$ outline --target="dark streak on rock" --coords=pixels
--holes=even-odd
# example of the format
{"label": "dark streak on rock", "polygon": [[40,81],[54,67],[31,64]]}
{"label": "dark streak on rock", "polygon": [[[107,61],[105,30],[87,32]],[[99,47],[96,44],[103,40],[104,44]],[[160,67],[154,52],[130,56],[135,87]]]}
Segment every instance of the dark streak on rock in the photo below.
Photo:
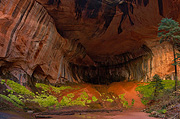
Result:
{"label": "dark streak on rock", "polygon": [[61,0],[52,0],[48,0],[48,4],[47,2],[48,5],[53,5],[55,1],[57,2],[57,9],[61,3]]}
{"label": "dark streak on rock", "polygon": [[25,9],[22,13],[19,19],[19,20],[14,28],[11,33],[10,40],[7,48],[6,55],[7,56],[9,52],[11,46],[12,40],[12,39],[17,28],[21,22],[24,16],[24,15],[29,7],[28,7],[31,3],[30,1],[28,4],[24,6],[24,10]]}
{"label": "dark streak on rock", "polygon": [[102,5],[102,0],[90,0],[88,4],[86,16],[89,18],[96,18],[98,15],[98,13]]}
{"label": "dark streak on rock", "polygon": [[[33,2],[31,6],[30,7],[30,8],[27,13],[27,15],[26,15],[23,23],[20,28],[20,31],[24,25],[26,21],[28,16],[29,16],[29,14],[33,7],[35,2]],[[15,40],[16,42],[16,39]]]}
{"label": "dark streak on rock", "polygon": [[142,0],[138,0],[138,4],[141,5],[142,4]]}
{"label": "dark streak on rock", "polygon": [[75,7],[76,19],[77,19],[81,18],[82,14],[82,12],[85,8],[87,3],[87,0],[75,0]]}
{"label": "dark streak on rock", "polygon": [[103,29],[104,30],[106,31],[110,24],[113,18],[116,13],[116,5],[117,7],[118,3],[108,3],[110,4],[107,3],[105,10],[102,16],[104,17],[102,18],[106,21],[105,22]]}
{"label": "dark streak on rock", "polygon": [[[41,24],[43,20],[44,19],[46,14],[44,13],[43,16],[41,16],[39,17],[37,22],[39,22],[39,24]],[[36,37],[39,32],[39,31],[41,27],[40,25],[39,25],[37,29],[32,38],[33,39]],[[39,13],[40,15],[41,13],[42,12],[46,12],[42,10],[44,10],[44,8],[42,7]]]}
{"label": "dark streak on rock", "polygon": [[159,12],[160,15],[163,16],[163,1],[162,0],[158,0]]}
{"label": "dark streak on rock", "polygon": [[149,4],[149,0],[144,0],[143,2],[145,7]]}
{"label": "dark streak on rock", "polygon": [[25,1],[24,0],[20,0],[16,6],[16,7],[13,12],[12,15],[12,17],[16,18],[16,17],[20,10],[19,8],[22,6]]}
{"label": "dark streak on rock", "polygon": [[119,3],[118,7],[123,13],[120,23],[118,29],[118,33],[119,35],[122,31],[122,27],[121,29],[122,22],[126,19],[127,15],[129,18],[129,22],[130,20],[131,25],[134,25],[133,21],[132,21],[130,16],[129,13],[129,9],[128,5],[130,5],[130,11],[133,15],[133,8],[134,10],[132,3],[124,2],[120,4]]}

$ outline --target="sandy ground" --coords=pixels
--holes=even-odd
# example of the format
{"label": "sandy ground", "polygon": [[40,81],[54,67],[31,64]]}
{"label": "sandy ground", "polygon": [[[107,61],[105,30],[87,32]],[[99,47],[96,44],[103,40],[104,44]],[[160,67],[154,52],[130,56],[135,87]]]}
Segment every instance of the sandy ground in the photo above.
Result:
{"label": "sandy ground", "polygon": [[140,112],[114,112],[110,113],[94,113],[88,114],[90,113],[86,114],[86,113],[80,115],[80,114],[71,115],[65,116],[67,115],[63,116],[49,115],[50,116],[54,119],[159,119],[157,118],[150,117],[147,115],[149,115],[148,113]]}

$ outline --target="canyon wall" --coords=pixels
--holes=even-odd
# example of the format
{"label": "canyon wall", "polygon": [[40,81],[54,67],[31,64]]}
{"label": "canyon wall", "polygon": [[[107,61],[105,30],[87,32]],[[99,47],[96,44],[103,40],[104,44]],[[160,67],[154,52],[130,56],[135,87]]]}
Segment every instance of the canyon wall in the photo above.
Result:
{"label": "canyon wall", "polygon": [[65,82],[63,81],[78,82],[83,81],[93,83],[104,83],[116,81],[130,80],[147,81],[155,74],[159,74],[161,76],[171,75],[174,70],[172,64],[173,57],[171,45],[167,43],[159,44],[157,33],[158,24],[163,17],[173,18],[179,22],[180,0],[128,0],[124,2],[120,0],[12,0],[0,0],[0,65],[1,75],[4,76],[9,73],[13,75],[18,79],[22,79],[26,80],[27,75],[39,79],[46,80],[52,83]]}
{"label": "canyon wall", "polygon": [[5,74],[10,71],[15,77],[20,78],[27,73],[28,75],[32,76],[32,75],[39,79],[50,79],[48,80],[54,79],[54,81],[58,81],[58,79],[63,78],[68,80],[72,82],[73,80],[71,72],[69,69],[69,60],[75,63],[78,62],[78,59],[87,58],[85,51],[83,46],[75,41],[71,41],[67,39],[62,37],[57,31],[55,26],[54,21],[43,6],[33,0],[1,0],[0,5],[0,62],[1,72]]}

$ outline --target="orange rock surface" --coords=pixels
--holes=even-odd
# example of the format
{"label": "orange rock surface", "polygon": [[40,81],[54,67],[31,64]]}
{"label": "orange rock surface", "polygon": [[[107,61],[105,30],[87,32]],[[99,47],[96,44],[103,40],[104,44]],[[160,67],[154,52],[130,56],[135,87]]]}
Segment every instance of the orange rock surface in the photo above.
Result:
{"label": "orange rock surface", "polygon": [[127,0],[124,2],[117,0],[84,0],[83,2],[79,0],[10,0],[0,0],[0,62],[1,72],[4,76],[8,71],[18,78],[25,74],[40,79],[47,79],[52,83],[68,81],[82,81],[94,83],[102,83],[125,80],[131,80],[148,81],[155,73],[164,76],[170,74],[174,71],[172,64],[173,57],[172,52],[172,47],[167,42],[160,45],[157,36],[157,32],[158,24],[163,17],[172,18],[177,21],[180,21],[180,0]]}

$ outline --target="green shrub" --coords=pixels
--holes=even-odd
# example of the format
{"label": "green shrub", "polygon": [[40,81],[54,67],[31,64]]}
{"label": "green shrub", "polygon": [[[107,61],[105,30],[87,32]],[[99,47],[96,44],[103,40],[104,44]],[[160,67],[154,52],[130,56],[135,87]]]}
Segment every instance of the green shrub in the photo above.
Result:
{"label": "green shrub", "polygon": [[158,110],[159,113],[164,114],[168,111],[164,109],[161,110]]}
{"label": "green shrub", "polygon": [[132,99],[131,106],[134,106],[135,101],[136,100]]}
{"label": "green shrub", "polygon": [[16,95],[10,94],[9,93],[8,97],[17,103],[24,106],[24,104]]}
{"label": "green shrub", "polygon": [[5,82],[6,82],[3,78],[1,81],[2,86]]}
{"label": "green shrub", "polygon": [[6,84],[10,87],[11,87],[13,91],[19,94],[21,94],[31,96],[35,96],[35,94],[29,90],[27,89],[23,86],[11,80],[7,80]]}
{"label": "green shrub", "polygon": [[124,97],[125,94],[121,94],[120,96],[119,94],[119,99],[121,99],[121,103],[123,104],[123,107],[128,108],[130,107],[128,103],[128,101],[126,101],[126,99]]}
{"label": "green shrub", "polygon": [[92,100],[87,100],[87,102],[88,104],[92,102]]}
{"label": "green shrub", "polygon": [[[173,88],[174,86],[174,82],[175,84],[174,80],[163,80],[159,82],[158,83],[157,85],[154,81],[150,83],[145,85],[146,84],[141,84],[136,88],[136,92],[137,91],[142,95],[141,97],[141,101],[144,105],[148,105],[146,104],[151,100],[160,98],[166,90],[169,90]],[[157,92],[155,92],[155,87],[157,87]],[[158,87],[159,83],[161,85],[160,87]],[[154,93],[159,93],[155,95],[154,94]],[[159,97],[156,96],[158,95]],[[163,88],[162,86],[163,85]]]}
{"label": "green shrub", "polygon": [[49,95],[46,95],[42,94],[35,97],[35,98],[30,101],[33,101],[37,103],[42,107],[49,107],[57,104],[58,103],[57,98],[51,95],[47,96]]}
{"label": "green shrub", "polygon": [[98,100],[94,95],[92,98],[93,103],[94,102],[98,101]]}
{"label": "green shrub", "polygon": [[45,91],[51,93],[51,91],[56,92],[54,93],[59,93],[63,90],[70,89],[75,89],[69,86],[65,86],[57,87],[51,85],[47,85],[42,83],[36,83],[36,85],[34,85],[38,88],[41,88]]}
{"label": "green shrub", "polygon": [[87,100],[89,98],[88,94],[84,91],[85,92],[81,92],[80,98],[83,100]]}
{"label": "green shrub", "polygon": [[112,99],[107,99],[107,101],[112,103],[114,100]]}
{"label": "green shrub", "polygon": [[73,100],[72,99],[65,96],[64,95],[61,101],[60,100],[60,105],[63,106],[71,106],[71,103],[69,103]]}
{"label": "green shrub", "polygon": [[68,95],[67,93],[67,97],[72,98],[75,96],[73,93],[69,93]]}
{"label": "green shrub", "polygon": [[0,94],[0,97],[9,102],[13,104],[14,106],[22,109],[22,106],[21,106],[15,102],[10,98],[4,95]]}

